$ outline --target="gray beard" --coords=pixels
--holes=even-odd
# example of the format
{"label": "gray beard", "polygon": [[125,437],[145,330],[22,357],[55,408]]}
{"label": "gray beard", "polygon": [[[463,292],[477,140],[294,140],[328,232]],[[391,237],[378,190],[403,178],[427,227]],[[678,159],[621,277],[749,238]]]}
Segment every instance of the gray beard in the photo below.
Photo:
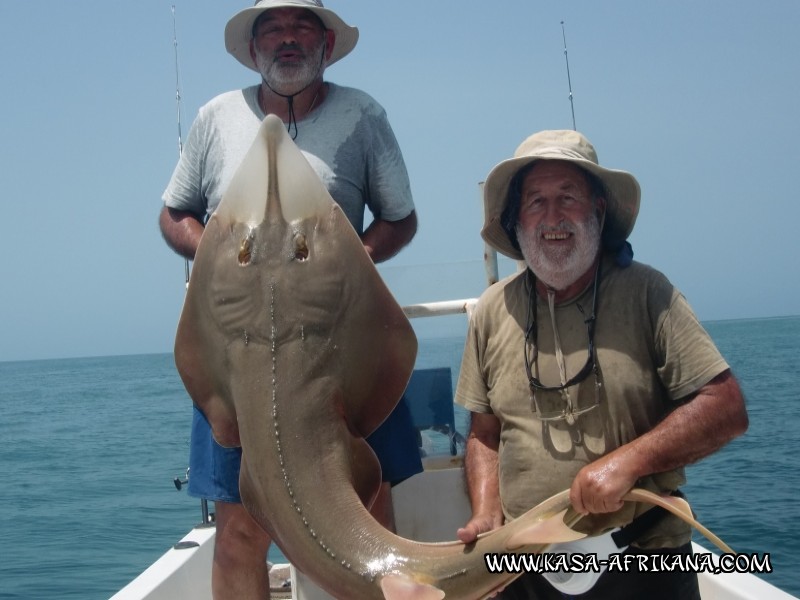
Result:
{"label": "gray beard", "polygon": [[323,52],[325,42],[324,38],[318,47],[312,49],[306,56],[301,63],[294,65],[286,65],[278,63],[272,58],[262,55],[256,48],[255,57],[256,65],[264,80],[271,89],[281,95],[290,96],[297,94],[309,86],[320,73],[322,68],[319,56]]}
{"label": "gray beard", "polygon": [[[520,248],[526,263],[539,280],[557,291],[566,289],[590,269],[600,247],[600,225],[596,213],[591,213],[585,221],[576,223],[562,222],[556,229],[539,225],[533,233],[525,234],[518,225],[516,230]],[[575,246],[568,250],[548,247],[541,236],[546,231],[566,231],[574,234]]]}

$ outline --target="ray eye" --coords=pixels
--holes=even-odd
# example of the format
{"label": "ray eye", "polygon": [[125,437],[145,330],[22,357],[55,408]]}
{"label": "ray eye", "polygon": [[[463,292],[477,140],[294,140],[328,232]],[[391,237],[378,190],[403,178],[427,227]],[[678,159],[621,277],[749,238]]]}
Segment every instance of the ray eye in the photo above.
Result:
{"label": "ray eye", "polygon": [[295,248],[294,255],[294,259],[298,261],[304,261],[308,259],[309,254],[309,250],[306,239],[305,235],[301,233],[297,233],[294,237],[294,244]]}
{"label": "ray eye", "polygon": [[251,236],[246,236],[243,240],[240,246],[238,256],[238,261],[241,266],[246,266],[251,262],[252,256],[252,240]]}

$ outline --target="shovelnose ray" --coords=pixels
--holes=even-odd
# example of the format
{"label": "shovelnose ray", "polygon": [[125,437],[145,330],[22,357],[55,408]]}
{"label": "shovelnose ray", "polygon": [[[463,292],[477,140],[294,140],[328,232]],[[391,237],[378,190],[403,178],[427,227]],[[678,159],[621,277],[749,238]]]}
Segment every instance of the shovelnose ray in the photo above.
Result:
{"label": "shovelnose ray", "polygon": [[[405,389],[415,360],[417,342],[410,324],[379,276],[355,231],[276,117],[268,116],[201,239],[177,332],[175,355],[177,367],[191,398],[207,417],[219,444],[243,447],[240,489],[244,505],[275,540],[289,560],[335,597],[351,599],[481,599],[516,578],[515,574],[489,574],[484,563],[485,552],[543,552],[549,544],[584,537],[570,528],[578,518],[569,510],[568,492],[561,492],[514,521],[466,546],[459,542],[419,543],[399,537],[382,528],[366,511],[381,480],[378,461],[363,439],[387,417]],[[666,506],[688,520],[692,514],[667,502]]]}

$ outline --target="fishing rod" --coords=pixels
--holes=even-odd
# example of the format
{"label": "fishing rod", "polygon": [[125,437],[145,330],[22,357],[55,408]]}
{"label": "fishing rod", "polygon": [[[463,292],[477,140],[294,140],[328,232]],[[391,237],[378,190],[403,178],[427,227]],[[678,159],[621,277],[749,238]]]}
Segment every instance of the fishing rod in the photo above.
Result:
{"label": "fishing rod", "polygon": [[179,69],[177,32],[176,27],[176,8],[174,4],[171,7],[173,27],[173,39],[174,55],[176,82],[176,98],[177,120],[178,148],[179,158],[182,154],[182,142],[181,119],[181,103],[180,82]]}
{"label": "fishing rod", "polygon": [[564,46],[564,53],[566,64],[567,75],[568,79],[569,93],[569,98],[571,109],[572,114],[572,118],[573,130],[577,131],[575,120],[575,116],[573,98],[573,93],[571,85],[571,80],[569,66],[567,46],[565,34],[565,25],[563,19],[561,22],[562,34]]}
{"label": "fishing rod", "polygon": [[[176,101],[178,145],[179,160],[182,155],[182,138],[181,115],[181,103],[180,82],[178,52],[178,46],[176,22],[176,8],[174,4],[171,6],[173,29],[173,37],[174,57],[176,81]],[[190,273],[189,260],[185,258],[185,282],[188,287]]]}
{"label": "fishing rod", "polygon": [[[175,5],[171,5],[173,25],[173,39],[176,82],[176,100],[177,120],[178,146],[179,160],[182,155],[182,138],[181,115],[181,101],[177,35],[176,26]],[[213,518],[209,511],[207,499],[201,498],[200,502],[201,510],[202,524],[207,525],[212,522]],[[184,484],[188,484],[191,469],[187,469],[184,480],[177,477],[172,481],[179,492]],[[185,284],[188,289],[190,273],[189,259],[185,259]]]}

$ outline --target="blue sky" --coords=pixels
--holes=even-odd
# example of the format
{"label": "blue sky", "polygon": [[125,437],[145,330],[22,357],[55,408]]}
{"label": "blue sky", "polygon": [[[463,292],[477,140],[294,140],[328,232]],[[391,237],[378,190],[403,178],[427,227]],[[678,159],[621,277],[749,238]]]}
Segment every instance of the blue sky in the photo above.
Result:
{"label": "blue sky", "polygon": [[[521,1],[330,0],[327,4],[362,32],[356,51],[326,72],[327,80],[364,89],[385,106],[405,155],[420,220],[418,237],[383,270],[402,303],[479,294],[480,283],[459,284],[460,274],[482,258],[478,182],[534,130],[572,127],[560,21],[565,21],[577,127],[593,141],[603,165],[631,171],[642,184],[642,209],[631,239],[638,259],[663,270],[686,295],[702,320],[800,314],[798,165],[800,161],[800,35],[800,4],[794,0],[642,2],[638,0],[549,2]],[[0,156],[5,194],[0,242],[0,360],[158,352],[170,352],[184,291],[182,261],[166,248],[155,225],[161,196],[178,156],[171,1],[0,1],[0,59],[4,96]],[[217,93],[255,83],[258,78],[225,53],[222,32],[227,19],[247,3],[215,0],[176,0],[184,139],[199,106]],[[416,277],[409,266],[448,263],[444,273],[425,266]]]}

